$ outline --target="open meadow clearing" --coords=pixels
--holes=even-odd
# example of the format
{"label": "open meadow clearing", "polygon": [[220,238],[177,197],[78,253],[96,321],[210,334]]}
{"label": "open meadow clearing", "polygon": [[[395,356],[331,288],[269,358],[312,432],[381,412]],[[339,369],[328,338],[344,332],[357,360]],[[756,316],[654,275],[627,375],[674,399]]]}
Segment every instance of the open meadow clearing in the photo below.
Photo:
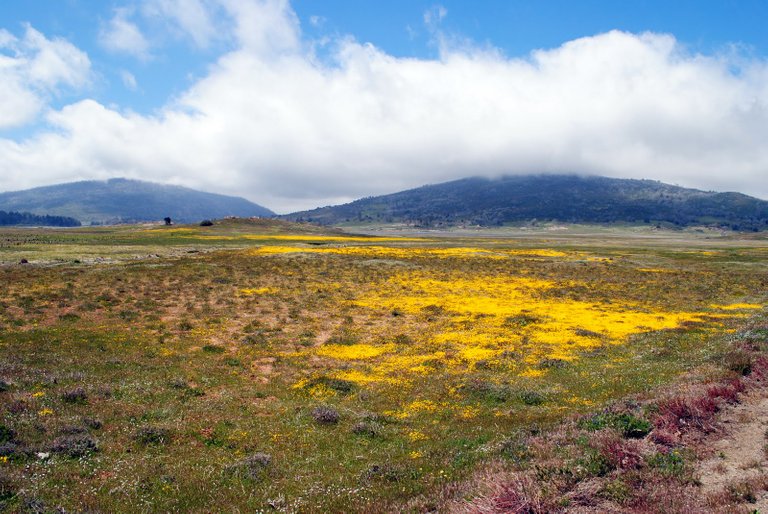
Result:
{"label": "open meadow clearing", "polygon": [[[762,317],[768,289],[768,242],[763,238],[681,233],[503,236],[458,235],[394,237],[353,236],[308,226],[269,221],[226,220],[211,227],[136,226],[62,230],[8,229],[0,233],[0,451],[0,499],[12,512],[33,508],[110,512],[200,511],[366,512],[439,509],[472,496],[459,486],[481,469],[549,468],[532,458],[525,437],[551,433],[565,420],[588,419],[585,432],[620,426],[634,437],[676,432],[662,419],[665,412],[636,406],[621,415],[592,416],[626,398],[640,400],[679,383],[737,381],[759,367],[768,337]],[[593,440],[583,440],[581,450],[559,458],[573,484],[617,473],[624,466],[600,458]],[[652,448],[641,455],[645,466],[676,471],[686,457]],[[619,502],[627,499],[615,477],[603,499]],[[735,343],[752,326],[749,352]]]}

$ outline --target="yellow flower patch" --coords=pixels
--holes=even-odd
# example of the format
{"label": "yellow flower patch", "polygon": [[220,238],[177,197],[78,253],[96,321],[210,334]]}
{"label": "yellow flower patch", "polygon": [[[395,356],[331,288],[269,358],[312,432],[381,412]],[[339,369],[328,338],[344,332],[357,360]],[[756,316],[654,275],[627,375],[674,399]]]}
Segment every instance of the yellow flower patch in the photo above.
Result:
{"label": "yellow flower patch", "polygon": [[[470,259],[474,258],[501,259],[506,259],[512,256],[563,257],[569,255],[563,252],[545,249],[506,249],[494,250],[472,247],[403,247],[372,245],[360,246],[342,246],[320,247],[273,245],[275,246],[265,246],[252,250],[252,254],[261,255],[295,253],[309,253],[347,255],[382,258],[395,258],[406,259],[419,257],[458,258]],[[380,242],[381,239],[368,240],[373,243]]]}
{"label": "yellow flower patch", "polygon": [[343,345],[337,344],[324,344],[316,350],[317,355],[343,360],[351,360],[370,359],[394,350],[394,345],[392,344],[378,346],[366,344]]}
{"label": "yellow flower patch", "polygon": [[733,304],[711,304],[710,307],[714,309],[730,311],[731,310],[750,310],[761,309],[764,307],[758,304],[742,303],[735,303]]}
{"label": "yellow flower patch", "polygon": [[[380,312],[396,309],[408,314],[418,315],[430,309],[437,309],[450,319],[448,326],[417,344],[414,349],[448,345],[455,349],[454,358],[441,357],[451,372],[463,373],[468,363],[493,360],[506,351],[525,349],[527,356],[517,373],[535,377],[540,371],[525,368],[536,365],[541,359],[559,359],[569,361],[577,359],[581,351],[609,343],[616,344],[624,342],[631,334],[675,328],[686,322],[698,321],[708,313],[665,311],[650,305],[590,302],[546,295],[547,291],[555,287],[586,286],[575,282],[560,283],[523,276],[479,276],[438,279],[416,272],[404,272],[395,276],[379,287],[353,301],[356,305]],[[399,365],[385,360],[370,365],[369,377],[384,376],[397,371],[401,376],[410,372],[426,373],[425,367]]]}
{"label": "yellow flower patch", "polygon": [[413,442],[424,440],[428,439],[427,435],[422,432],[415,430],[413,430],[407,433],[407,435],[408,439]]}
{"label": "yellow flower patch", "polygon": [[265,287],[259,288],[248,288],[240,289],[239,293],[244,296],[261,295],[272,294],[277,292],[277,288]]}

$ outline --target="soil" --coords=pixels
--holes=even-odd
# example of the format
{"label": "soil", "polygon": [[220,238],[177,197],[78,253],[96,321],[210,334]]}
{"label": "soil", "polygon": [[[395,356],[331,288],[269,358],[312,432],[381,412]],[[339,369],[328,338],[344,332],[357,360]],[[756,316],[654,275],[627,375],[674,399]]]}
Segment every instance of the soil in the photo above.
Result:
{"label": "soil", "polygon": [[[703,441],[703,447],[707,448],[709,456],[700,461],[698,471],[703,495],[710,496],[718,495],[739,484],[768,479],[768,440],[766,436],[768,429],[768,390],[758,389],[743,397],[741,403],[728,408],[721,413],[720,420],[722,430]],[[756,495],[756,501],[748,506],[752,512],[768,513],[768,492],[762,491]]]}

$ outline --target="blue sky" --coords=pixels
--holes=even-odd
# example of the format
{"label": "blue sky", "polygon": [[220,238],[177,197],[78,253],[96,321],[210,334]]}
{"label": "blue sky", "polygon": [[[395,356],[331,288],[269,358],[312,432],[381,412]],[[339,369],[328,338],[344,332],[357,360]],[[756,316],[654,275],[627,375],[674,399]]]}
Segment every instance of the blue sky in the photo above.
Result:
{"label": "blue sky", "polygon": [[207,0],[38,0],[6,3],[0,11],[0,123],[0,170],[7,190],[73,180],[122,176],[173,183],[244,196],[282,212],[473,175],[544,172],[574,172],[662,180],[705,189],[737,190],[767,198],[768,157],[759,133],[768,130],[768,30],[768,2],[755,0],[495,1]]}

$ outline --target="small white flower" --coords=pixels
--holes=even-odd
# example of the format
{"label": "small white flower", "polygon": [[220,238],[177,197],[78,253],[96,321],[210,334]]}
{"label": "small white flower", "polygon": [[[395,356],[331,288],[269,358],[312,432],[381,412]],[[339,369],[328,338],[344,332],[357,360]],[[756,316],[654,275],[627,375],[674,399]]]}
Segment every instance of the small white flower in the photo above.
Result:
{"label": "small white flower", "polygon": [[37,452],[36,454],[39,459],[42,460],[47,460],[50,456],[50,452]]}

